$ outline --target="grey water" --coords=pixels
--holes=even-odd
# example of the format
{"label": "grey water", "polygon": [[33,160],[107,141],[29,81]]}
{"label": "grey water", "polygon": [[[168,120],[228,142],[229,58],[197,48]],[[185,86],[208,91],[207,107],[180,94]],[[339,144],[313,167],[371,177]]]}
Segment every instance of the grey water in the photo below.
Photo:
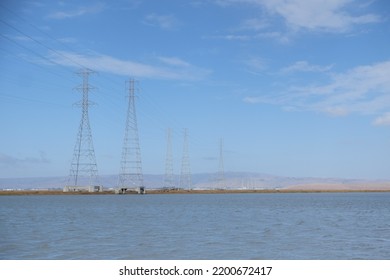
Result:
{"label": "grey water", "polygon": [[160,260],[169,259],[270,259],[300,260],[321,259],[390,259],[390,193],[277,193],[273,194],[214,194],[116,195],[0,196],[0,259],[30,260],[35,259],[92,259],[156,259]]}

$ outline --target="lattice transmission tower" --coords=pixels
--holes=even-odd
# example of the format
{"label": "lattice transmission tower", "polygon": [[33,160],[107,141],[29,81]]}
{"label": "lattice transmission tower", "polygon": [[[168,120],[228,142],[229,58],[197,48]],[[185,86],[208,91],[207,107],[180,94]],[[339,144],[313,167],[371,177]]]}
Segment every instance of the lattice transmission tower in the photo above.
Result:
{"label": "lattice transmission tower", "polygon": [[188,140],[188,133],[187,129],[184,129],[184,140],[183,151],[181,168],[180,181],[180,188],[186,188],[190,189],[192,185],[191,174],[189,157]]}
{"label": "lattice transmission tower", "polygon": [[144,187],[142,168],[141,155],[139,141],[138,128],[137,123],[135,103],[135,91],[139,89],[135,87],[137,82],[133,79],[129,79],[127,86],[128,86],[128,106],[126,122],[125,133],[122,150],[121,166],[121,170],[119,176],[119,184],[118,182],[120,188],[139,188]]}
{"label": "lattice transmission tower", "polygon": [[165,168],[164,187],[167,188],[174,188],[175,186],[174,180],[173,165],[172,146],[172,131],[169,127],[167,130],[167,146],[166,155]]}
{"label": "lattice transmission tower", "polygon": [[98,174],[96,161],[89,118],[89,106],[95,104],[89,100],[89,92],[94,88],[89,83],[89,75],[95,72],[89,69],[88,69],[84,69],[76,74],[80,75],[83,79],[83,83],[75,88],[82,93],[83,99],[75,104],[82,108],[82,114],[73,155],[68,182],[68,185],[78,186],[85,185],[93,186],[98,184]]}
{"label": "lattice transmission tower", "polygon": [[219,165],[217,177],[217,183],[218,187],[224,189],[226,188],[226,184],[224,171],[224,167],[223,150],[223,140],[221,137],[219,145]]}

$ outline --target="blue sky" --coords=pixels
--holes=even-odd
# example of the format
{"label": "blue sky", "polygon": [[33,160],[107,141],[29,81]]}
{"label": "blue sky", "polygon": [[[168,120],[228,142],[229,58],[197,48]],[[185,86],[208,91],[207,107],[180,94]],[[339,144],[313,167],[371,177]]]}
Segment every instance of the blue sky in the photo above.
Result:
{"label": "blue sky", "polygon": [[83,80],[75,73],[85,66],[96,71],[89,81],[96,89],[89,96],[97,105],[90,108],[90,120],[99,174],[118,174],[127,105],[125,83],[129,77],[137,78],[140,86],[137,108],[140,143],[144,173],[161,174],[165,171],[166,129],[171,127],[175,173],[179,173],[183,144],[183,128],[188,128],[191,169],[193,173],[218,171],[219,139],[224,138],[224,171],[245,171],[287,176],[336,177],[347,178],[390,179],[390,3],[385,0],[203,0],[196,0],[44,1],[1,1],[0,8],[0,177],[68,176],[81,113],[79,108],[72,105],[82,98],[75,89]]}

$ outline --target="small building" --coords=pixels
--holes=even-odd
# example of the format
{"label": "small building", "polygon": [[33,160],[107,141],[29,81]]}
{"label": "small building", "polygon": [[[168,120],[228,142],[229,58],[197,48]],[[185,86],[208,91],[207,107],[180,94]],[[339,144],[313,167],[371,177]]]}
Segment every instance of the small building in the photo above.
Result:
{"label": "small building", "polygon": [[145,194],[146,192],[145,187],[141,186],[142,187],[138,187],[137,190],[138,194]]}
{"label": "small building", "polygon": [[146,193],[145,187],[143,186],[139,186],[141,187],[118,187],[115,191],[116,194],[126,194],[127,192],[131,193],[144,194]]}
{"label": "small building", "polygon": [[63,188],[63,192],[103,192],[103,186],[66,186]]}

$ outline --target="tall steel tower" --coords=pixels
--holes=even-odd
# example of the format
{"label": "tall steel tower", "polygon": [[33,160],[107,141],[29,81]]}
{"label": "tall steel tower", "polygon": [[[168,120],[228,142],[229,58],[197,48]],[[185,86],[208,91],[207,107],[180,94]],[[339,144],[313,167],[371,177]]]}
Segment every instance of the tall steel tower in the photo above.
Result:
{"label": "tall steel tower", "polygon": [[78,186],[83,185],[93,186],[98,184],[98,174],[96,161],[92,138],[91,130],[88,111],[90,105],[94,104],[88,100],[89,91],[95,88],[89,84],[89,75],[95,72],[89,69],[84,69],[76,74],[80,75],[83,79],[83,84],[75,88],[82,93],[84,98],[79,102],[75,104],[82,108],[82,114],[73,155],[68,183],[68,185]]}
{"label": "tall steel tower", "polygon": [[180,188],[186,188],[190,189],[192,185],[191,176],[190,163],[189,159],[188,140],[188,134],[187,129],[184,129],[184,143],[183,148],[182,163],[181,167],[180,184]]}
{"label": "tall steel tower", "polygon": [[136,83],[134,79],[129,79],[128,84],[128,92],[129,96],[125,133],[122,150],[121,169],[119,176],[119,188],[126,190],[128,188],[144,188],[143,178],[141,156],[139,141],[137,122],[135,104],[135,93],[136,89],[135,87]]}
{"label": "tall steel tower", "polygon": [[167,130],[167,148],[166,155],[165,170],[164,187],[167,188],[173,188],[175,187],[173,169],[173,165],[172,146],[172,140],[171,135],[172,131],[169,127]]}
{"label": "tall steel tower", "polygon": [[225,177],[224,170],[223,150],[223,140],[221,137],[219,145],[219,167],[217,177],[217,184],[219,188],[225,189],[226,187]]}

